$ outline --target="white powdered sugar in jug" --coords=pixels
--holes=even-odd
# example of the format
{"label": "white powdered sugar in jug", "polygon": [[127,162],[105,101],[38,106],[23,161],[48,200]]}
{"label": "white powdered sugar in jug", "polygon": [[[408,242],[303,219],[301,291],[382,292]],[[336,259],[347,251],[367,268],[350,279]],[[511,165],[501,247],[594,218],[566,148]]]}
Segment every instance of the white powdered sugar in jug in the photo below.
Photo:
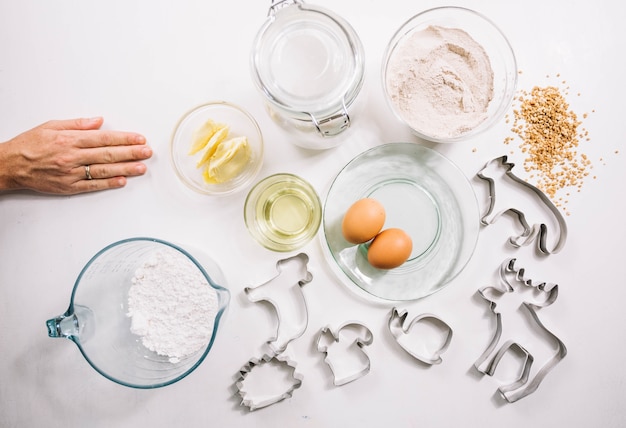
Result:
{"label": "white powdered sugar in jug", "polygon": [[131,332],[139,336],[144,346],[160,355],[169,357],[170,362],[174,363],[205,348],[213,334],[214,323],[218,310],[218,299],[216,290],[211,286],[199,268],[189,259],[174,249],[166,248],[157,252],[136,271],[132,279],[128,294],[128,309],[127,314],[131,319]]}

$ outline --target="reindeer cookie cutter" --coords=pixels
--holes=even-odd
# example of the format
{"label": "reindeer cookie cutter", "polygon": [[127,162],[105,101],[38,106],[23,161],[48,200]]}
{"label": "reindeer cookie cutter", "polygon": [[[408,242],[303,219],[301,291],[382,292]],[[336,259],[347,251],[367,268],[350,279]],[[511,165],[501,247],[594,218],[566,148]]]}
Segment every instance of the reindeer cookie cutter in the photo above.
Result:
{"label": "reindeer cookie cutter", "polygon": [[[441,355],[446,351],[450,344],[453,334],[452,328],[440,318],[432,314],[426,313],[418,315],[407,324],[406,321],[409,313],[405,310],[400,310],[394,307],[391,312],[388,322],[388,327],[390,332],[395,339],[399,346],[415,359],[425,364],[430,365],[440,364],[442,361]],[[411,330],[420,323],[427,323],[435,326],[439,333],[443,335],[443,339],[437,349],[426,352],[418,347],[418,337],[410,337]]]}
{"label": "reindeer cookie cutter", "polygon": [[[563,342],[542,323],[537,312],[540,308],[551,305],[556,299],[558,295],[558,285],[543,282],[536,284],[532,281],[524,277],[524,269],[515,267],[516,259],[508,259],[503,262],[500,268],[500,277],[501,285],[505,288],[485,287],[479,290],[479,294],[490,303],[490,310],[495,315],[496,325],[495,331],[490,344],[473,366],[480,372],[492,376],[502,358],[507,352],[517,350],[524,354],[524,359],[521,372],[518,378],[510,384],[499,387],[498,391],[505,400],[512,403],[534,392],[547,375],[567,354],[567,350]],[[533,293],[534,302],[525,301],[521,304],[526,310],[526,315],[543,334],[543,341],[522,346],[514,337],[514,332],[507,331],[506,325],[502,320],[502,315],[497,308],[501,299],[510,293],[528,291]],[[536,369],[537,360],[534,351],[548,349],[547,355],[543,360],[544,364]],[[537,293],[542,298],[536,297]]]}
{"label": "reindeer cookie cutter", "polygon": [[[329,367],[333,375],[333,385],[340,386],[352,382],[368,374],[371,366],[369,357],[363,348],[373,343],[373,335],[370,329],[358,322],[351,321],[343,324],[334,331],[328,326],[321,329],[318,334],[316,342],[316,347],[318,351],[324,353],[324,361]],[[346,339],[350,332],[354,338]],[[339,348],[338,352],[333,348]]]}
{"label": "reindeer cookie cutter", "polygon": [[[507,161],[507,155],[490,160],[476,176],[481,179],[487,181],[489,188],[489,206],[486,212],[481,218],[481,223],[486,226],[495,223],[502,214],[509,212],[515,215],[523,229],[521,234],[509,237],[509,241],[515,248],[530,244],[536,238],[538,250],[545,254],[550,254],[559,252],[565,244],[567,236],[567,225],[561,212],[541,190],[512,173],[512,169],[516,165]],[[502,178],[502,184],[525,191],[546,207],[556,223],[558,230],[549,232],[546,222],[538,222],[531,225],[528,221],[527,216],[518,206],[499,206],[496,196],[496,186],[496,180],[487,173],[495,164],[496,169],[503,173]],[[553,244],[548,244],[548,238],[554,240]],[[551,237],[552,233],[556,233],[557,237]]]}

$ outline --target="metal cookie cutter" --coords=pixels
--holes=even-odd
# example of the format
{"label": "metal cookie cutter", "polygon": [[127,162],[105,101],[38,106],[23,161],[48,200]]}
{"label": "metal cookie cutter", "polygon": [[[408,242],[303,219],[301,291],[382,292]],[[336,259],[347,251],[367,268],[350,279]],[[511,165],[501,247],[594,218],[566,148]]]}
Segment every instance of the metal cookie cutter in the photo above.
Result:
{"label": "metal cookie cutter", "polygon": [[[292,396],[293,392],[301,386],[303,377],[301,374],[296,371],[296,363],[288,358],[285,354],[275,355],[270,355],[266,354],[260,359],[253,358],[240,369],[238,379],[235,385],[238,395],[242,398],[241,405],[247,407],[252,411],[272,405]],[[262,392],[256,391],[253,378],[255,373],[263,368],[279,370],[290,374],[290,383],[281,390],[270,392]],[[260,376],[260,378],[257,382],[266,386],[266,377]]]}
{"label": "metal cookie cutter", "polygon": [[[512,403],[534,392],[545,377],[567,354],[565,344],[540,321],[537,310],[550,305],[556,300],[558,293],[558,285],[545,283],[536,284],[524,277],[524,269],[515,267],[516,258],[504,261],[500,268],[501,287],[486,287],[479,290],[480,295],[490,303],[490,309],[496,317],[496,328],[491,343],[474,365],[479,372],[492,376],[502,358],[509,351],[521,351],[524,355],[524,360],[519,378],[510,384],[501,386],[498,391],[505,400]],[[541,339],[528,341],[523,345],[519,343],[517,337],[526,335],[530,323],[541,332]],[[508,319],[517,316],[522,318],[520,323],[503,322],[500,307],[508,309],[507,314]],[[523,332],[519,333],[519,325],[523,326]],[[541,361],[537,360],[539,355],[542,355]],[[523,292],[525,297],[519,297]],[[520,311],[521,306],[524,310]]]}
{"label": "metal cookie cutter", "polygon": [[306,329],[308,324],[308,311],[302,288],[306,284],[312,281],[313,277],[307,268],[309,259],[306,254],[302,253],[278,261],[276,265],[278,275],[265,283],[252,287],[246,287],[244,291],[251,302],[266,301],[274,307],[277,317],[277,328],[275,336],[270,338],[267,343],[272,351],[277,354],[283,352],[291,341],[300,337]]}
{"label": "metal cookie cutter", "polygon": [[[426,313],[419,315],[412,319],[410,323],[406,326],[406,321],[408,313],[406,310],[400,312],[397,308],[393,308],[389,317],[388,326],[390,332],[400,346],[408,353],[416,359],[428,365],[440,364],[442,361],[441,355],[447,350],[452,338],[453,332],[449,325],[434,315]],[[416,344],[422,341],[419,337],[415,337],[415,335],[411,335],[411,330],[419,323],[429,323],[435,326],[439,332],[443,332],[444,336],[441,344],[435,351],[431,351],[429,356],[421,352]]]}
{"label": "metal cookie cutter", "polygon": [[329,367],[333,375],[333,384],[336,386],[344,385],[365,376],[370,370],[370,360],[368,354],[364,351],[364,347],[372,344],[373,340],[373,333],[365,326],[357,322],[348,322],[341,325],[334,333],[330,327],[325,327],[320,330],[316,342],[317,350],[325,354],[324,361]]}
{"label": "metal cookie cutter", "polygon": [[[537,246],[540,251],[546,254],[557,253],[563,248],[567,237],[567,225],[560,211],[544,193],[536,187],[519,178],[512,173],[513,163],[507,162],[507,155],[490,160],[476,176],[488,182],[489,188],[489,208],[481,219],[483,225],[493,224],[504,212],[510,212],[516,216],[523,229],[521,234],[509,237],[509,242],[516,247],[527,245],[537,238]],[[523,191],[548,209],[537,214],[537,222],[531,225],[523,211],[518,205],[520,197],[513,202],[502,204],[495,194],[500,194],[504,191],[506,193],[511,192],[518,195]],[[555,229],[548,232],[548,224],[552,224]],[[547,243],[549,237],[552,243]]]}

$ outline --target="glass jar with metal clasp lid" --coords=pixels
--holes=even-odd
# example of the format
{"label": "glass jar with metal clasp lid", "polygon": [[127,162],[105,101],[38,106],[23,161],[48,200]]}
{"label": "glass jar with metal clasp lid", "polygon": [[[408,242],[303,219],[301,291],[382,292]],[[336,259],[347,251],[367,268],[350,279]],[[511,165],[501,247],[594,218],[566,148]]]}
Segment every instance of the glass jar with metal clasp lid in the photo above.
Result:
{"label": "glass jar with metal clasp lid", "polygon": [[307,4],[301,0],[273,0],[267,18],[254,40],[250,58],[253,81],[265,99],[270,116],[292,136],[291,140],[299,146],[315,149],[326,149],[338,145],[344,138],[353,121],[354,105],[364,81],[364,54],[361,42],[355,31],[345,20],[328,10]]}

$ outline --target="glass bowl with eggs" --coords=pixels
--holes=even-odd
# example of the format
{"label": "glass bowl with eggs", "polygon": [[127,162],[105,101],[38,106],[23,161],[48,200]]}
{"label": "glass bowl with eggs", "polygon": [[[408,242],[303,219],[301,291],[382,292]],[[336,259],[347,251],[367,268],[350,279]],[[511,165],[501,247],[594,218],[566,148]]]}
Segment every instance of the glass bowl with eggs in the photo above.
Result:
{"label": "glass bowl with eggs", "polygon": [[438,152],[417,144],[398,142],[377,146],[356,156],[336,176],[330,187],[325,200],[322,223],[325,252],[337,276],[352,289],[359,293],[389,301],[408,301],[423,298],[441,289],[460,273],[472,256],[477,241],[480,225],[478,204],[470,182],[458,167]]}
{"label": "glass bowl with eggs", "polygon": [[500,120],[510,105],[516,89],[518,72],[514,52],[506,37],[494,23],[480,13],[461,7],[438,7],[417,14],[404,23],[392,37],[386,48],[382,63],[382,83],[387,104],[398,119],[408,126],[416,136],[429,141],[440,143],[449,143],[468,139],[490,128]]}
{"label": "glass bowl with eggs", "polygon": [[264,146],[261,130],[252,115],[237,105],[223,101],[215,101],[198,106],[185,114],[177,124],[171,140],[171,155],[175,171],[182,182],[190,188],[202,194],[220,196],[234,193],[244,188],[254,180],[262,166]]}

